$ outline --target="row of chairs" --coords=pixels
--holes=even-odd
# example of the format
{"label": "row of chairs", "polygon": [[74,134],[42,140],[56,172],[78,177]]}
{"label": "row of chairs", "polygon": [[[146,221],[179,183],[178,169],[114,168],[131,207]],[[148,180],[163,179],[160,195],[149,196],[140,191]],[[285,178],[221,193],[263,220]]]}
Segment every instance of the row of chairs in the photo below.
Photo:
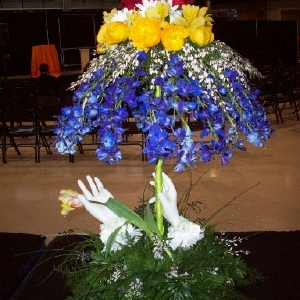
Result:
{"label": "row of chairs", "polygon": [[284,118],[287,114],[295,116],[299,122],[300,106],[300,72],[299,68],[282,66],[277,68],[268,68],[263,71],[264,77],[259,81],[258,85],[261,91],[260,99],[266,109],[268,113],[273,113],[275,116],[277,124],[284,122]]}
{"label": "row of chairs", "polygon": [[[14,148],[17,154],[21,155],[21,147],[32,147],[34,150],[35,162],[40,162],[41,158],[40,152],[41,148],[45,149],[47,154],[52,154],[51,146],[56,133],[54,133],[56,118],[54,117],[61,113],[61,107],[72,105],[72,92],[67,92],[59,96],[46,96],[38,94],[32,94],[29,83],[24,81],[8,82],[3,90],[0,88],[1,143],[2,153],[2,162],[7,163],[8,148]],[[129,111],[129,117],[127,121],[123,123],[124,132],[122,145],[138,145],[141,149],[141,155],[142,161],[148,160],[143,150],[146,144],[146,134],[136,127],[136,123]],[[82,154],[86,151],[95,150],[98,143],[99,137],[97,133],[97,129],[95,129],[80,143],[77,144],[78,152]],[[198,122],[188,121],[193,131],[197,131],[202,129],[202,125]],[[69,155],[69,161],[74,163],[75,159],[74,155]],[[179,122],[178,126],[182,126]]]}
{"label": "row of chairs", "polygon": [[[7,163],[8,157],[8,148],[14,148],[17,154],[21,155],[21,147],[30,147],[34,149],[35,162],[39,163],[41,159],[40,150],[44,148],[47,154],[52,154],[51,148],[55,135],[54,130],[56,126],[56,116],[61,113],[61,107],[67,106],[72,104],[72,96],[66,96],[62,98],[54,96],[45,96],[25,94],[21,97],[19,92],[17,97],[14,93],[2,95],[0,110],[1,120],[0,128],[1,132],[2,163]],[[125,130],[123,138],[123,145],[140,145],[142,160],[147,160],[146,155],[142,152],[145,145],[145,134],[136,128],[135,120],[129,119],[123,125]],[[95,128],[80,144],[79,142],[77,146],[79,153],[83,154],[84,151],[95,150],[99,137]],[[69,161],[73,163],[75,160],[74,155],[69,155]]]}
{"label": "row of chairs", "polygon": [[[141,157],[142,161],[147,161],[147,156],[143,150],[146,145],[146,133],[137,128],[136,122],[129,112],[129,116],[127,120],[123,122],[122,126],[124,130],[124,133],[122,137],[122,141],[121,145],[126,146],[139,146],[141,149]],[[90,132],[84,140],[78,143],[77,147],[81,155],[86,151],[95,150],[95,148],[98,144],[99,140],[98,129],[96,128]]]}
{"label": "row of chairs", "polygon": [[[30,147],[34,149],[34,155],[36,164],[40,162],[40,152],[41,148],[45,148],[47,154],[52,154],[51,145],[48,141],[48,137],[55,136],[54,132],[55,126],[54,124],[56,115],[60,114],[61,103],[59,98],[55,96],[49,96],[29,97],[29,95],[23,95],[23,98],[19,97],[14,97],[14,95],[10,95],[1,100],[1,134],[2,162],[7,164],[8,156],[8,149],[13,147],[18,155],[21,155],[20,148],[26,147]],[[69,162],[73,161],[72,155],[69,155]]]}

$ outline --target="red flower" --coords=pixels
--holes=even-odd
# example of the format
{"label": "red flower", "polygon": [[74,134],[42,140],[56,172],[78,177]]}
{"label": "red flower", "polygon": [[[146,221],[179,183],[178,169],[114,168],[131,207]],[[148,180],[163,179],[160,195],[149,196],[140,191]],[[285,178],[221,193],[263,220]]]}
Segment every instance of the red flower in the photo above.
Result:
{"label": "red flower", "polygon": [[[142,2],[142,0],[121,0],[120,5],[121,8],[133,9],[135,8],[135,4],[141,4]],[[177,5],[182,6],[180,5],[193,4],[194,2],[194,0],[173,0],[173,6]]]}
{"label": "red flower", "polygon": [[121,8],[133,9],[135,8],[135,4],[141,4],[142,2],[142,0],[121,0],[120,5]]}
{"label": "red flower", "polygon": [[194,2],[194,0],[173,0],[173,6],[178,5],[180,6],[189,4],[193,4]]}

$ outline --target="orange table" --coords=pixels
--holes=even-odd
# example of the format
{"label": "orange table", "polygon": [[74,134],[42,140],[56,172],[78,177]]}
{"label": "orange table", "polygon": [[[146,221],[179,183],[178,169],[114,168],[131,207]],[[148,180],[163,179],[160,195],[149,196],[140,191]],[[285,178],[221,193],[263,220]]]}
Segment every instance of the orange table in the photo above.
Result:
{"label": "orange table", "polygon": [[59,62],[58,55],[55,45],[41,45],[37,46],[32,46],[32,50],[31,71],[31,76],[33,77],[37,77],[40,75],[39,66],[42,62],[48,64],[50,74],[56,77],[60,76],[61,75],[61,71]]}

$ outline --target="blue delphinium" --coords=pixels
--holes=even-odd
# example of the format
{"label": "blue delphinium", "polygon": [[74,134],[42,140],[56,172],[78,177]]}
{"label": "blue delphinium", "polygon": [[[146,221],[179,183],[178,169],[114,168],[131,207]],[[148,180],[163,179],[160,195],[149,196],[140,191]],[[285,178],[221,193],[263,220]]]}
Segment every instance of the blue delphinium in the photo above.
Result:
{"label": "blue delphinium", "polygon": [[[220,157],[222,164],[228,164],[232,154],[232,149],[246,150],[244,143],[244,136],[250,144],[261,147],[270,136],[272,132],[264,110],[258,99],[259,90],[249,85],[245,72],[239,70],[243,62],[249,67],[242,59],[238,58],[234,65],[229,62],[218,62],[220,67],[214,67],[213,62],[208,66],[205,59],[206,51],[197,48],[198,53],[203,53],[203,69],[198,78],[187,71],[190,55],[158,53],[137,51],[132,58],[133,62],[128,70],[118,71],[116,77],[112,76],[115,71],[123,67],[118,65],[116,60],[99,56],[98,60],[105,59],[100,67],[93,65],[87,72],[89,76],[86,76],[77,84],[73,99],[73,106],[64,108],[58,117],[57,138],[55,144],[60,153],[75,153],[76,145],[82,141],[84,136],[96,130],[99,137],[99,145],[96,151],[97,158],[111,164],[117,162],[123,157],[120,148],[124,134],[123,123],[130,117],[134,118],[138,129],[145,133],[146,137],[144,151],[148,158],[150,164],[154,164],[160,159],[176,159],[175,171],[182,171],[189,167],[194,167],[197,161],[205,162],[209,161],[214,157]],[[198,137],[189,127],[190,121],[200,124],[202,128]],[[231,51],[216,42],[213,46],[220,51]],[[152,62],[150,58],[158,60]]]}

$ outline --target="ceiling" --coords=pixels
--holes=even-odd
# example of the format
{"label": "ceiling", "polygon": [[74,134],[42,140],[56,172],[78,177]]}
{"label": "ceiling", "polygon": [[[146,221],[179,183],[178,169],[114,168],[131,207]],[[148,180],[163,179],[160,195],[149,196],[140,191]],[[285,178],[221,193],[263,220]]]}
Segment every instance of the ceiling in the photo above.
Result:
{"label": "ceiling", "polygon": [[109,9],[118,6],[120,0],[18,0],[0,0],[0,10],[23,10],[58,9],[68,10],[79,9]]}

